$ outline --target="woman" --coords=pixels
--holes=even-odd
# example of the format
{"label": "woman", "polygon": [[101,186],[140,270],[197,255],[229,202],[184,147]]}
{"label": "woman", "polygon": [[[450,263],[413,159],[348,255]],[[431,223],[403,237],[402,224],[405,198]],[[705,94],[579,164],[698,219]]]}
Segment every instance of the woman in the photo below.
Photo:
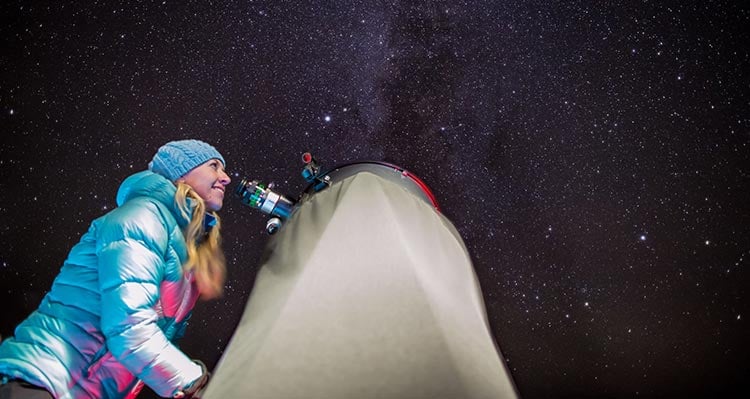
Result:
{"label": "woman", "polygon": [[222,207],[225,188],[231,180],[224,170],[225,160],[213,146],[197,140],[170,141],[159,149],[149,164],[149,170],[137,173],[124,180],[117,194],[118,208],[93,221],[88,231],[71,250],[52,286],[39,307],[15,329],[15,336],[0,343],[0,398],[112,398],[135,397],[144,383],[162,397],[191,397],[207,383],[208,373],[203,363],[192,360],[177,348],[174,342],[181,337],[198,296],[208,299],[221,295],[225,277],[225,261],[220,246],[220,223],[216,212]]}

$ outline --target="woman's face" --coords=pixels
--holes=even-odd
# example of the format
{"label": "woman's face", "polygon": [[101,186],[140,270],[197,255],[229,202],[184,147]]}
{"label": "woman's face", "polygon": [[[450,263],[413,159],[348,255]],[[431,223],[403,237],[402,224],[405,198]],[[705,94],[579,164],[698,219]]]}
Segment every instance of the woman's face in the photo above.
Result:
{"label": "woman's face", "polygon": [[217,211],[221,209],[223,203],[225,188],[231,180],[225,172],[222,162],[217,159],[211,159],[188,172],[188,173],[177,180],[191,186],[196,193],[203,199],[206,205],[207,211]]}

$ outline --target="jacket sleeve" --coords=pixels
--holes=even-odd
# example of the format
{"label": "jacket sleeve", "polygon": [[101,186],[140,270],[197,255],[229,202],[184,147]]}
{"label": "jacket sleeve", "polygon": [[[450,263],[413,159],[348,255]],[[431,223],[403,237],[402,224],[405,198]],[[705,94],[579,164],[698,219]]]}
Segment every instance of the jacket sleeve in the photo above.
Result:
{"label": "jacket sleeve", "polygon": [[202,369],[169,341],[157,323],[159,319],[155,306],[159,298],[159,289],[165,273],[164,257],[168,249],[169,233],[155,204],[131,202],[111,213],[101,226],[97,248],[102,311],[101,326],[109,350],[117,360],[158,394],[164,397],[171,397],[177,390],[185,387],[200,377]]}

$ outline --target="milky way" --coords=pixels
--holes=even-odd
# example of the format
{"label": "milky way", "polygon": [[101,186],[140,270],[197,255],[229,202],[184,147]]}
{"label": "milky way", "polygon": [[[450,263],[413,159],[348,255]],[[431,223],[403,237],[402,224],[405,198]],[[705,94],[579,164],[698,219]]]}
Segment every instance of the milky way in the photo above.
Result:
{"label": "milky way", "polygon": [[[492,331],[523,397],[717,396],[750,391],[743,377],[748,355],[748,259],[750,255],[750,114],[749,11],[732,2],[614,2],[609,4],[469,1],[463,2],[252,2],[133,2],[117,5],[104,2],[40,5],[6,1],[0,8],[6,22],[0,28],[0,106],[2,125],[0,156],[0,228],[1,334],[8,337],[16,324],[39,304],[67,253],[94,218],[113,208],[117,187],[128,174],[144,169],[158,146],[171,139],[198,138],[213,143],[224,155],[235,183],[244,177],[275,181],[280,191],[296,196],[302,188],[300,154],[311,150],[325,166],[363,158],[392,162],[414,172],[432,188],[444,212],[465,239],[482,288]],[[266,238],[262,216],[228,198],[223,214],[230,279],[224,299],[198,304],[182,346],[189,355],[214,366],[228,340],[249,295]]]}

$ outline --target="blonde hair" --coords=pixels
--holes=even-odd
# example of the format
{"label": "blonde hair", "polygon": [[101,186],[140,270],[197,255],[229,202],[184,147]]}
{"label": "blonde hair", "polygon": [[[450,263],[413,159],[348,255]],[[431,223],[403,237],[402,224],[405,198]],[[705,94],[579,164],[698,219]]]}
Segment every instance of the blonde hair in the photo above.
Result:
{"label": "blonde hair", "polygon": [[[226,277],[226,261],[221,247],[220,220],[216,212],[211,212],[217,222],[207,234],[203,223],[206,211],[205,201],[187,184],[176,181],[177,189],[175,200],[178,208],[184,217],[191,220],[184,231],[184,235],[188,254],[188,259],[183,266],[185,271],[193,271],[200,294],[203,299],[213,299],[218,297],[222,294]],[[187,202],[187,198],[191,198],[196,205],[191,211]]]}

